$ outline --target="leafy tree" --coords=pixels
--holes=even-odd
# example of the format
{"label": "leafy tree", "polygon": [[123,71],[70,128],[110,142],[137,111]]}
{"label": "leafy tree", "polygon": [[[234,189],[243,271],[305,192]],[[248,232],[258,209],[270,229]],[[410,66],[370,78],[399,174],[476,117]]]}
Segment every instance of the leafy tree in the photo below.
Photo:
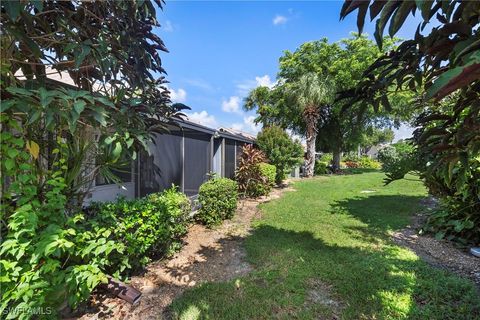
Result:
{"label": "leafy tree", "polygon": [[[99,283],[107,281],[106,270],[127,267],[121,262],[112,267],[111,254],[123,255],[126,247],[108,239],[109,231],[97,226],[85,229],[78,226],[84,218],[83,214],[78,215],[83,199],[96,175],[101,173],[114,178],[110,168],[121,166],[124,159],[134,159],[138,150],[144,149],[153,134],[163,132],[166,122],[178,115],[178,109],[171,106],[159,53],[166,50],[162,41],[153,31],[158,25],[155,6],[149,1],[1,1],[1,62],[0,67],[1,105],[0,109],[1,133],[1,197],[0,216],[1,222],[0,269],[1,295],[0,313],[8,318],[33,318],[32,309],[50,307],[55,311],[66,301],[73,307],[84,300]],[[75,85],[67,85],[50,80],[52,74],[69,75]]]}
{"label": "leafy tree", "polygon": [[318,126],[322,119],[322,115],[325,115],[334,99],[335,90],[334,85],[328,77],[322,77],[314,73],[307,73],[299,78],[296,82],[289,83],[284,87],[286,96],[292,111],[299,114],[303,123],[305,130],[306,143],[307,147],[305,169],[307,177],[312,177],[314,173],[316,142]]}
{"label": "leafy tree", "polygon": [[[320,76],[329,78],[336,93],[346,91],[363,79],[362,74],[376,58],[380,57],[382,53],[372,41],[363,35],[341,40],[337,43],[329,44],[327,38],[302,44],[295,52],[286,51],[280,60],[277,86],[271,90],[267,88],[258,88],[252,91],[246,100],[245,107],[249,110],[256,108],[259,115],[257,121],[266,124],[276,124],[284,128],[290,128],[301,134],[306,134],[305,124],[296,109],[291,107],[283,89],[298,81],[303,74],[314,73]],[[317,149],[326,152],[334,152],[334,165],[339,168],[342,151],[350,151],[356,149],[361,142],[365,132],[374,128],[389,127],[398,124],[398,120],[408,119],[408,112],[398,107],[405,104],[409,98],[407,93],[397,94],[394,105],[396,110],[403,111],[395,114],[395,120],[392,115],[374,113],[376,107],[371,104],[363,104],[359,103],[351,106],[343,100],[337,100],[331,103],[328,109],[328,116],[323,117],[322,123],[317,125]],[[385,40],[387,49],[392,48],[396,40]]]}
{"label": "leafy tree", "polygon": [[277,111],[272,106],[272,92],[269,87],[260,86],[250,91],[248,95],[244,100],[243,108],[246,111],[256,110],[258,116],[256,120],[257,123],[262,123],[263,127],[267,127],[278,122],[273,115]]}
{"label": "leafy tree", "polygon": [[[56,147],[56,137],[62,137],[71,149],[67,161],[66,177],[68,198],[72,205],[81,205],[83,199],[96,175],[101,173],[113,179],[110,168],[121,165],[121,159],[135,157],[137,150],[146,148],[152,134],[162,132],[168,119],[176,116],[179,110],[171,106],[158,50],[166,51],[163,41],[152,31],[157,25],[155,8],[150,1],[135,2],[125,1],[106,1],[99,3],[71,1],[4,1],[2,5],[1,22],[2,26],[1,49],[1,81],[2,115],[22,124],[22,130],[16,134],[35,146],[35,164],[41,176],[55,160],[51,153]],[[68,75],[76,86],[62,85],[48,79],[53,74]],[[3,125],[2,132],[13,129]]]}
{"label": "leafy tree", "polygon": [[[358,9],[357,25],[362,30],[367,12],[372,20],[376,19],[376,30],[375,35],[378,45],[382,46],[382,37],[386,26],[390,20],[388,32],[393,37],[402,26],[410,14],[420,13],[421,20],[414,38],[405,41],[394,50],[376,60],[366,71],[363,79],[356,88],[349,93],[353,101],[374,104],[388,110],[392,86],[398,91],[408,89],[418,91],[419,98],[413,106],[419,112],[414,124],[419,128],[415,131],[413,140],[416,146],[420,172],[431,193],[441,197],[444,210],[431,216],[429,223],[429,230],[438,232],[436,236],[454,238],[464,243],[478,243],[480,239],[480,205],[478,198],[480,179],[478,172],[480,152],[480,44],[480,3],[476,1],[407,1],[345,1],[341,14],[341,19]],[[426,26],[435,18],[435,26],[427,32]]]}
{"label": "leafy tree", "polygon": [[284,130],[277,126],[271,126],[267,127],[264,127],[261,132],[257,135],[257,139],[256,141],[258,146],[265,154],[271,163],[277,168],[275,181],[278,185],[285,179],[285,175],[295,166],[301,164],[303,160],[303,147],[299,141],[294,141]]}

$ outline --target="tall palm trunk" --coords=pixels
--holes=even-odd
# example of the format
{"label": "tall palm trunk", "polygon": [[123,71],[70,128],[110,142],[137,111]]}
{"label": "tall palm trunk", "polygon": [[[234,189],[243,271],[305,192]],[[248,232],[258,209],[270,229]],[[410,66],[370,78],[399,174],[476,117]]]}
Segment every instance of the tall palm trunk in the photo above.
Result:
{"label": "tall palm trunk", "polygon": [[340,148],[337,148],[333,150],[333,165],[334,171],[336,171],[340,170],[340,165],[342,153]]}
{"label": "tall palm trunk", "polygon": [[314,173],[315,159],[316,146],[317,130],[317,124],[320,117],[320,111],[318,107],[312,105],[304,109],[303,116],[305,121],[306,127],[306,142],[307,146],[306,159],[305,169],[306,173],[306,177],[313,177]]}

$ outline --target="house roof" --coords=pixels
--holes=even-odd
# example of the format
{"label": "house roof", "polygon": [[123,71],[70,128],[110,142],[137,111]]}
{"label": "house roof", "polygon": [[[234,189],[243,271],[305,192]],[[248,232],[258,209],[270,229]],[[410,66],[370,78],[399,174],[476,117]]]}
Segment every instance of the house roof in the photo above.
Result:
{"label": "house roof", "polygon": [[250,134],[240,131],[229,128],[220,127],[217,132],[222,136],[226,137],[227,138],[231,138],[239,140],[244,142],[251,143],[255,142],[256,138],[256,137]]}

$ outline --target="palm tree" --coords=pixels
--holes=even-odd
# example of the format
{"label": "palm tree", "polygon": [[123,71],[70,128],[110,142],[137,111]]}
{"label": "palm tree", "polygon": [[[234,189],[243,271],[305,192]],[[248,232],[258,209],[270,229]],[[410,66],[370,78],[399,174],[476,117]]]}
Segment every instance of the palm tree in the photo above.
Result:
{"label": "palm tree", "polygon": [[335,93],[335,89],[333,84],[328,77],[322,77],[315,73],[308,73],[303,75],[295,82],[286,87],[286,94],[295,109],[302,117],[304,123],[307,148],[306,159],[306,177],[312,177],[314,173],[315,157],[315,145],[316,141],[318,124],[322,120],[322,115],[326,114],[330,106],[333,102]]}

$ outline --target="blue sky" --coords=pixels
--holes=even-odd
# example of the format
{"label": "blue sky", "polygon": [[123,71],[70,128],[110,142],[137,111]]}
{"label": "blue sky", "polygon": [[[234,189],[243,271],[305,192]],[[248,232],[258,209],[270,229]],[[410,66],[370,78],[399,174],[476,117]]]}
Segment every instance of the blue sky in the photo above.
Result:
{"label": "blue sky", "polygon": [[[304,42],[321,39],[326,36],[332,43],[349,36],[351,31],[357,31],[355,15],[339,22],[339,14],[343,1],[168,1],[163,11],[157,12],[158,19],[162,26],[158,31],[170,52],[162,55],[162,59],[174,100],[189,105],[192,109],[188,114],[192,120],[212,127],[225,126],[252,133],[260,129],[252,123],[256,115],[252,112],[246,113],[241,109],[242,101],[249,90],[259,85],[269,85],[273,83],[278,69],[278,60],[284,50],[294,50]],[[404,38],[413,36],[417,23],[407,23],[397,36]],[[397,139],[409,136],[410,130],[404,127],[397,132]],[[364,31],[373,36],[374,23],[367,23]]]}

